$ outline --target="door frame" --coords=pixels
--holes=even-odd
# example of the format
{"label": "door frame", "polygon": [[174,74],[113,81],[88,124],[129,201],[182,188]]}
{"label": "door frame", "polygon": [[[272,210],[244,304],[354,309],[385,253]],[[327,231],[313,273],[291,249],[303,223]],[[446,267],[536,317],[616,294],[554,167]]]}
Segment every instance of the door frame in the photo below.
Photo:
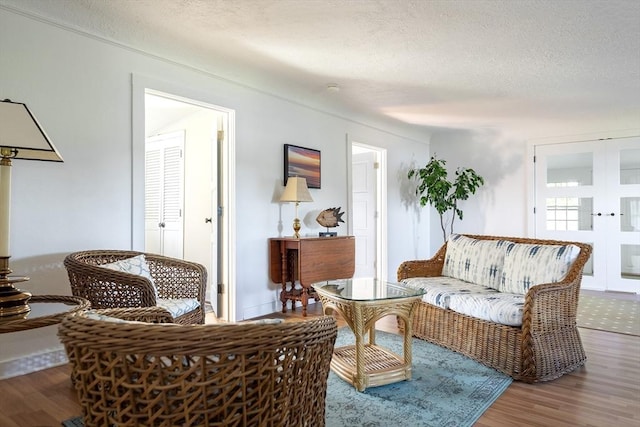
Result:
{"label": "door frame", "polygon": [[359,142],[357,138],[353,138],[347,135],[347,198],[348,234],[353,236],[353,176],[352,178],[353,170],[352,164],[353,160],[353,147],[355,146],[375,153],[379,163],[378,172],[376,175],[377,182],[376,187],[377,212],[378,216],[376,224],[376,275],[379,280],[388,280],[387,227],[387,151],[383,148]]}
{"label": "door frame", "polygon": [[131,224],[131,249],[144,251],[144,196],[145,116],[145,93],[152,93],[217,111],[225,115],[227,125],[225,138],[226,144],[222,144],[222,154],[220,160],[220,175],[223,181],[219,197],[223,202],[218,218],[222,232],[219,248],[222,261],[218,266],[219,281],[223,284],[225,289],[222,295],[222,310],[224,320],[233,322],[236,318],[236,253],[229,249],[236,246],[236,237],[234,220],[236,211],[235,152],[235,111],[215,104],[211,100],[203,99],[203,91],[135,74],[132,74],[132,126],[131,149],[132,153]]}

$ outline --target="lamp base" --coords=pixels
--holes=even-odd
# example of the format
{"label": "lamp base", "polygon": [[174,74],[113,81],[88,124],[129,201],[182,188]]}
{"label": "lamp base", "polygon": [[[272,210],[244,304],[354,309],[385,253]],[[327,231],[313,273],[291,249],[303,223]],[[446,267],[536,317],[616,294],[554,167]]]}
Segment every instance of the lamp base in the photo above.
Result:
{"label": "lamp base", "polygon": [[293,227],[294,233],[293,237],[296,238],[300,238],[300,236],[299,232],[301,228],[301,223],[299,219],[297,218],[295,218],[293,222]]}
{"label": "lamp base", "polygon": [[30,280],[28,277],[7,277],[12,272],[8,267],[8,257],[0,257],[0,318],[7,317],[12,317],[23,316],[29,312],[30,308],[28,302],[31,297],[31,293],[22,291],[14,287],[14,283],[17,283]]}

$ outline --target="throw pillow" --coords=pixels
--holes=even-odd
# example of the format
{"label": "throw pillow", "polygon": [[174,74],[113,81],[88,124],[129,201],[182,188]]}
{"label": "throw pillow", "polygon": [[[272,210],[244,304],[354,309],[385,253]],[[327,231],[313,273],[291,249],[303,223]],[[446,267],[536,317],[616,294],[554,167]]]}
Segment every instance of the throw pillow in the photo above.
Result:
{"label": "throw pillow", "polygon": [[507,247],[514,243],[504,240],[483,240],[470,238],[466,236],[454,234],[448,240],[442,275],[495,289],[499,289],[502,278],[504,259]]}
{"label": "throw pillow", "polygon": [[505,257],[502,282],[500,288],[500,292],[519,294],[525,295],[531,287],[540,284],[557,282],[562,281],[580,252],[580,248],[574,245],[548,245],[526,244],[515,244],[508,247]]}
{"label": "throw pillow", "polygon": [[111,263],[99,265],[102,267],[117,271],[129,273],[147,278],[151,283],[156,299],[158,299],[158,293],[153,278],[152,278],[148,264],[144,255],[139,255],[134,257],[121,260]]}

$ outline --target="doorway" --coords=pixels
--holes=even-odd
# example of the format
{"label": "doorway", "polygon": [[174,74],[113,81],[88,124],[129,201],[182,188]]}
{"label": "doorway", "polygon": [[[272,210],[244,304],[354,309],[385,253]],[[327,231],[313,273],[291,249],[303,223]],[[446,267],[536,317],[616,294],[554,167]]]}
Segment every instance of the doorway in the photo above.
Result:
{"label": "doorway", "polygon": [[[145,229],[150,223],[145,216],[147,210],[145,152],[147,138],[164,140],[171,135],[184,134],[184,157],[182,193],[183,208],[173,209],[182,217],[183,245],[183,259],[200,263],[207,268],[208,276],[206,300],[218,317],[227,320],[235,320],[235,267],[235,256],[230,250],[235,238],[230,222],[235,208],[234,188],[235,184],[231,170],[234,160],[234,134],[235,114],[233,110],[173,94],[190,91],[171,88],[172,93],[149,88],[164,86],[156,82],[134,78],[133,113],[133,184],[132,219],[132,248],[136,250],[146,250],[147,242]],[[157,247],[148,249],[158,252]]]}
{"label": "doorway", "polygon": [[386,150],[376,147],[349,140],[348,158],[350,158],[348,175],[349,185],[349,234],[355,236],[356,242],[354,277],[373,277],[387,281],[386,224],[386,162]]}

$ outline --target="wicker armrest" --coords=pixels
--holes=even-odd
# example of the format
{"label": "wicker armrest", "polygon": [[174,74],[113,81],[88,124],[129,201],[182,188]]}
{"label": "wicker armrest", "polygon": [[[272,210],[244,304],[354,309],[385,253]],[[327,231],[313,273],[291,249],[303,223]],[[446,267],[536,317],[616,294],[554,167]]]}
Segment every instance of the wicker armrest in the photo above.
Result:
{"label": "wicker armrest", "polygon": [[397,280],[400,281],[407,278],[416,277],[431,277],[440,276],[442,272],[446,250],[446,245],[445,243],[431,259],[425,260],[412,260],[403,262],[399,267],[397,271]]}
{"label": "wicker armrest", "polygon": [[574,243],[580,246],[580,252],[577,258],[561,282],[542,284],[531,287],[525,297],[525,305],[523,311],[523,325],[528,322],[533,333],[541,333],[547,330],[553,330],[564,327],[575,327],[577,314],[578,300],[583,269],[591,254],[591,246],[586,244]]}
{"label": "wicker armrest", "polygon": [[154,280],[160,298],[165,298],[169,299],[178,298],[196,298],[203,307],[204,303],[207,279],[207,272],[203,265],[187,261],[167,257],[155,254],[146,254],[145,256],[152,276]]}

